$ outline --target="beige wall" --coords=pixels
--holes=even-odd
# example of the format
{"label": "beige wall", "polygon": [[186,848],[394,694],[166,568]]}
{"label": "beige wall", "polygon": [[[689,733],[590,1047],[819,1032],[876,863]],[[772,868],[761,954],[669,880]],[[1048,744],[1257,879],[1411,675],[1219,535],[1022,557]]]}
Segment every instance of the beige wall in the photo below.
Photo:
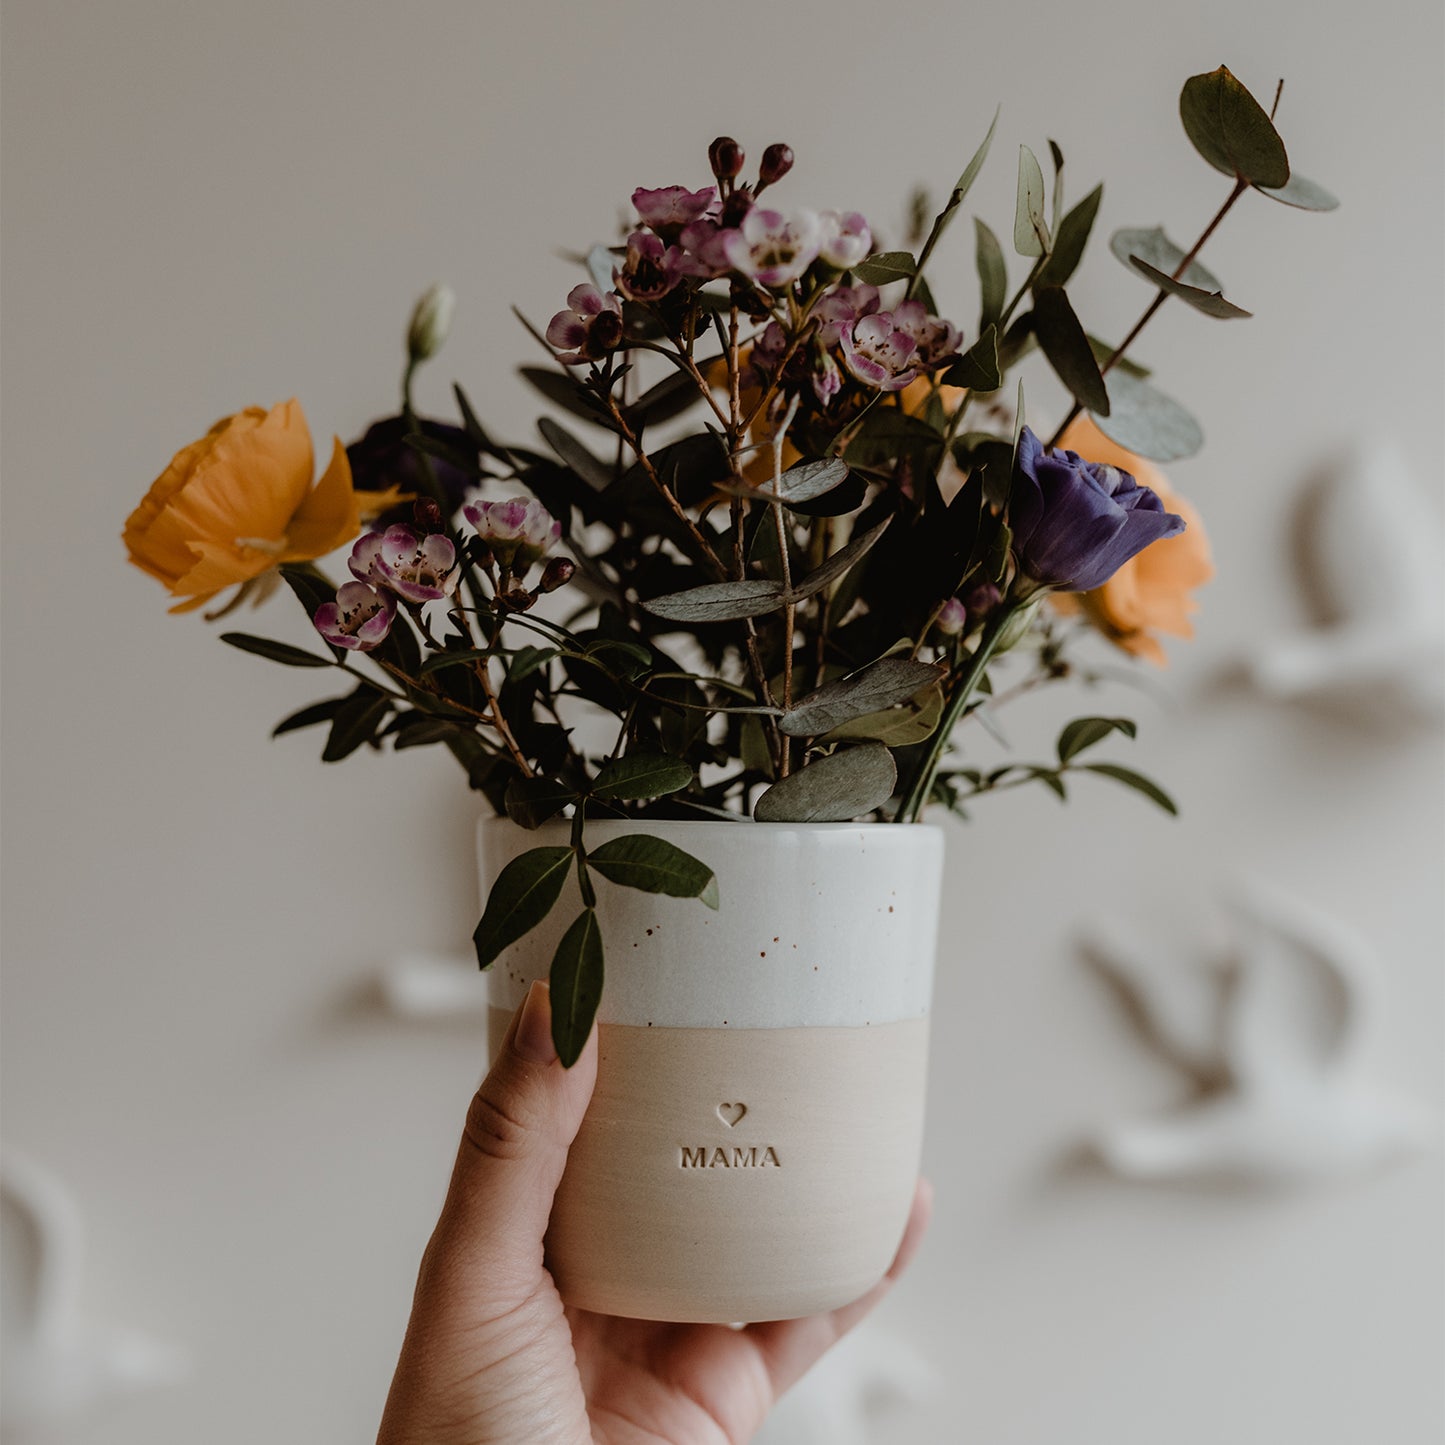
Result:
{"label": "beige wall", "polygon": [[[366,1006],[365,981],[400,950],[463,948],[473,921],[472,803],[439,757],[318,767],[310,737],[267,742],[274,720],[313,696],[309,677],[231,654],[120,559],[119,524],[173,450],[225,411],[298,394],[318,435],[350,434],[394,402],[399,330],[414,292],[442,276],[462,295],[454,340],[422,391],[439,408],[457,374],[498,429],[525,436],[532,408],[509,369],[529,351],[508,304],[545,321],[575,277],[553,252],[600,236],[634,185],[705,180],[704,145],[720,130],[797,149],[788,200],[895,216],[916,176],[948,185],[1003,97],[1000,143],[975,204],[1007,227],[1015,143],[1061,139],[1075,195],[1107,175],[1101,230],[1165,220],[1181,236],[1211,212],[1219,187],[1178,131],[1173,106],[1181,77],[1226,60],[1260,91],[1288,75],[1281,122],[1300,166],[1346,198],[1337,216],[1314,218],[1250,200],[1207,257],[1257,319],[1227,328],[1169,307],[1145,349],[1210,430],[1207,454],[1174,472],[1207,513],[1221,564],[1196,643],[1166,678],[1179,707],[1126,698],[1145,727],[1133,759],[1172,783],[1187,812],[1177,826],[1100,787],[1061,812],[1049,797],[1002,799],[954,834],[927,1156],[941,1204],[925,1259],[887,1314],[947,1375],[950,1398],[907,1436],[923,1445],[1267,1445],[1426,1441],[1440,1424],[1440,1160],[1303,1197],[1130,1190],[1058,1166],[1083,1127],[1175,1098],[1178,1084],[1135,1049],[1069,950],[1075,920],[1111,906],[1200,929],[1227,871],[1259,872],[1370,935],[1389,965],[1368,1057],[1378,1077],[1438,1100],[1441,1092],[1441,798],[1438,737],[1370,740],[1327,719],[1199,694],[1250,641],[1301,619],[1284,545],[1292,489],[1306,468],[1352,437],[1391,429],[1432,487],[1440,482],[1441,11],[1431,1],[1041,4],[475,4],[91,3],[9,0],[4,35],[5,1140],[51,1164],[77,1191],[92,1229],[87,1311],[188,1344],[196,1367],[184,1387],[131,1402],[67,1442],[341,1442],[367,1438],[385,1390],[418,1256],[483,1050],[480,1028],[405,1028]],[[1101,326],[1121,331],[1142,289],[1100,250],[1078,286]],[[937,291],[967,318],[975,295],[964,224],[949,237]],[[305,640],[284,604],[257,628]],[[1047,736],[1053,705],[1019,736]]]}

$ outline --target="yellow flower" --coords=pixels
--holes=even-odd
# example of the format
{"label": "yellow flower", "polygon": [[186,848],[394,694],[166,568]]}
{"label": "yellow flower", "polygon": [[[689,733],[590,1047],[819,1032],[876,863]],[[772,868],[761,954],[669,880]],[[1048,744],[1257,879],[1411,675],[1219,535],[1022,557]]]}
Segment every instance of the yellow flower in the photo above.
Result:
{"label": "yellow flower", "polygon": [[1086,414],[1071,423],[1059,443],[1089,461],[1119,467],[1159,495],[1167,510],[1182,516],[1187,524],[1185,532],[1156,541],[1128,561],[1103,586],[1084,594],[1054,594],[1051,601],[1058,610],[1068,613],[1082,611],[1099,631],[1125,651],[1165,667],[1168,658],[1154,631],[1185,638],[1194,636],[1190,617],[1199,607],[1189,593],[1214,577],[1209,541],[1196,510],[1175,492],[1156,466],[1110,441]]}
{"label": "yellow flower", "polygon": [[126,522],[123,537],[131,562],[165,584],[181,601],[171,611],[192,610],[232,585],[252,583],[280,563],[314,560],[353,539],[360,531],[359,506],[345,449],[337,438],[329,466],[313,488],[314,458],[309,428],[299,403],[292,399],[269,410],[254,406],[217,422],[204,437],[179,451]]}

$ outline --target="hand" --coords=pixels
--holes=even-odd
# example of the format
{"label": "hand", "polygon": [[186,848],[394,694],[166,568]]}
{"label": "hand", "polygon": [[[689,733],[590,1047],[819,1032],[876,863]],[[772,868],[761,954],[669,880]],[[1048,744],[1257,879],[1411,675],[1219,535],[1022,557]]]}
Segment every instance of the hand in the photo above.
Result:
{"label": "hand", "polygon": [[410,1321],[381,1426],[378,1445],[707,1445],[738,1445],[751,1438],[780,1394],[877,1303],[916,1253],[931,1209],[931,1190],[921,1179],[903,1239],[886,1277],[862,1298],[831,1313],[734,1329],[720,1325],[650,1323],[565,1308],[543,1260],[543,1237],[566,1158],[592,1093],[597,1067],[596,1030],[573,1069],[562,1069],[551,1041],[549,995],[545,985],[534,982],[471,1106],[447,1198],[423,1258]]}

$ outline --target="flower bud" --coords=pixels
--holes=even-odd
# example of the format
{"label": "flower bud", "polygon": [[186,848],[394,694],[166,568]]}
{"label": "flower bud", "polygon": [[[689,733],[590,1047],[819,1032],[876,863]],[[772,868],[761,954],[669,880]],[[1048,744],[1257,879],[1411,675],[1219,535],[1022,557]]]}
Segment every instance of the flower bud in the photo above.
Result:
{"label": "flower bud", "polygon": [[443,522],[440,508],[436,501],[429,498],[423,498],[416,501],[414,508],[414,516],[417,527],[426,532],[439,532],[443,530]]}
{"label": "flower bud", "polygon": [[774,143],[766,148],[761,161],[759,177],[759,190],[780,180],[792,169],[794,162],[794,153],[791,147],[782,143]]}
{"label": "flower bud", "polygon": [[709,147],[709,161],[714,175],[720,181],[732,180],[741,171],[745,158],[743,150],[732,137],[722,136],[715,139]]}
{"label": "flower bud", "polygon": [[957,637],[963,632],[967,618],[966,609],[962,601],[956,597],[951,597],[945,602],[937,615],[934,625],[938,633],[946,637]]}
{"label": "flower bud", "polygon": [[576,570],[575,563],[570,559],[563,557],[553,557],[546,565],[542,573],[538,589],[541,593],[549,593],[555,591],[568,583]]}
{"label": "flower bud", "polygon": [[590,338],[595,349],[602,353],[610,352],[620,344],[623,338],[624,324],[620,313],[608,310],[602,312],[593,320],[590,332]]}
{"label": "flower bud", "polygon": [[456,305],[456,295],[445,283],[436,283],[423,294],[416,304],[410,321],[407,342],[409,356],[413,362],[424,361],[435,355],[447,339]]}

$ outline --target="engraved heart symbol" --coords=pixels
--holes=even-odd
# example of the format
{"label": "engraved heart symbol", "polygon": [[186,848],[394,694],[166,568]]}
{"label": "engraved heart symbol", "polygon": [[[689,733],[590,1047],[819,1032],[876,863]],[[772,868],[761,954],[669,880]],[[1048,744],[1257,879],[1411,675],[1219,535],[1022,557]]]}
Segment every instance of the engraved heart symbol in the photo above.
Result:
{"label": "engraved heart symbol", "polygon": [[724,1102],[719,1104],[716,1111],[720,1119],[730,1128],[735,1127],[747,1113],[747,1106],[740,1102]]}

